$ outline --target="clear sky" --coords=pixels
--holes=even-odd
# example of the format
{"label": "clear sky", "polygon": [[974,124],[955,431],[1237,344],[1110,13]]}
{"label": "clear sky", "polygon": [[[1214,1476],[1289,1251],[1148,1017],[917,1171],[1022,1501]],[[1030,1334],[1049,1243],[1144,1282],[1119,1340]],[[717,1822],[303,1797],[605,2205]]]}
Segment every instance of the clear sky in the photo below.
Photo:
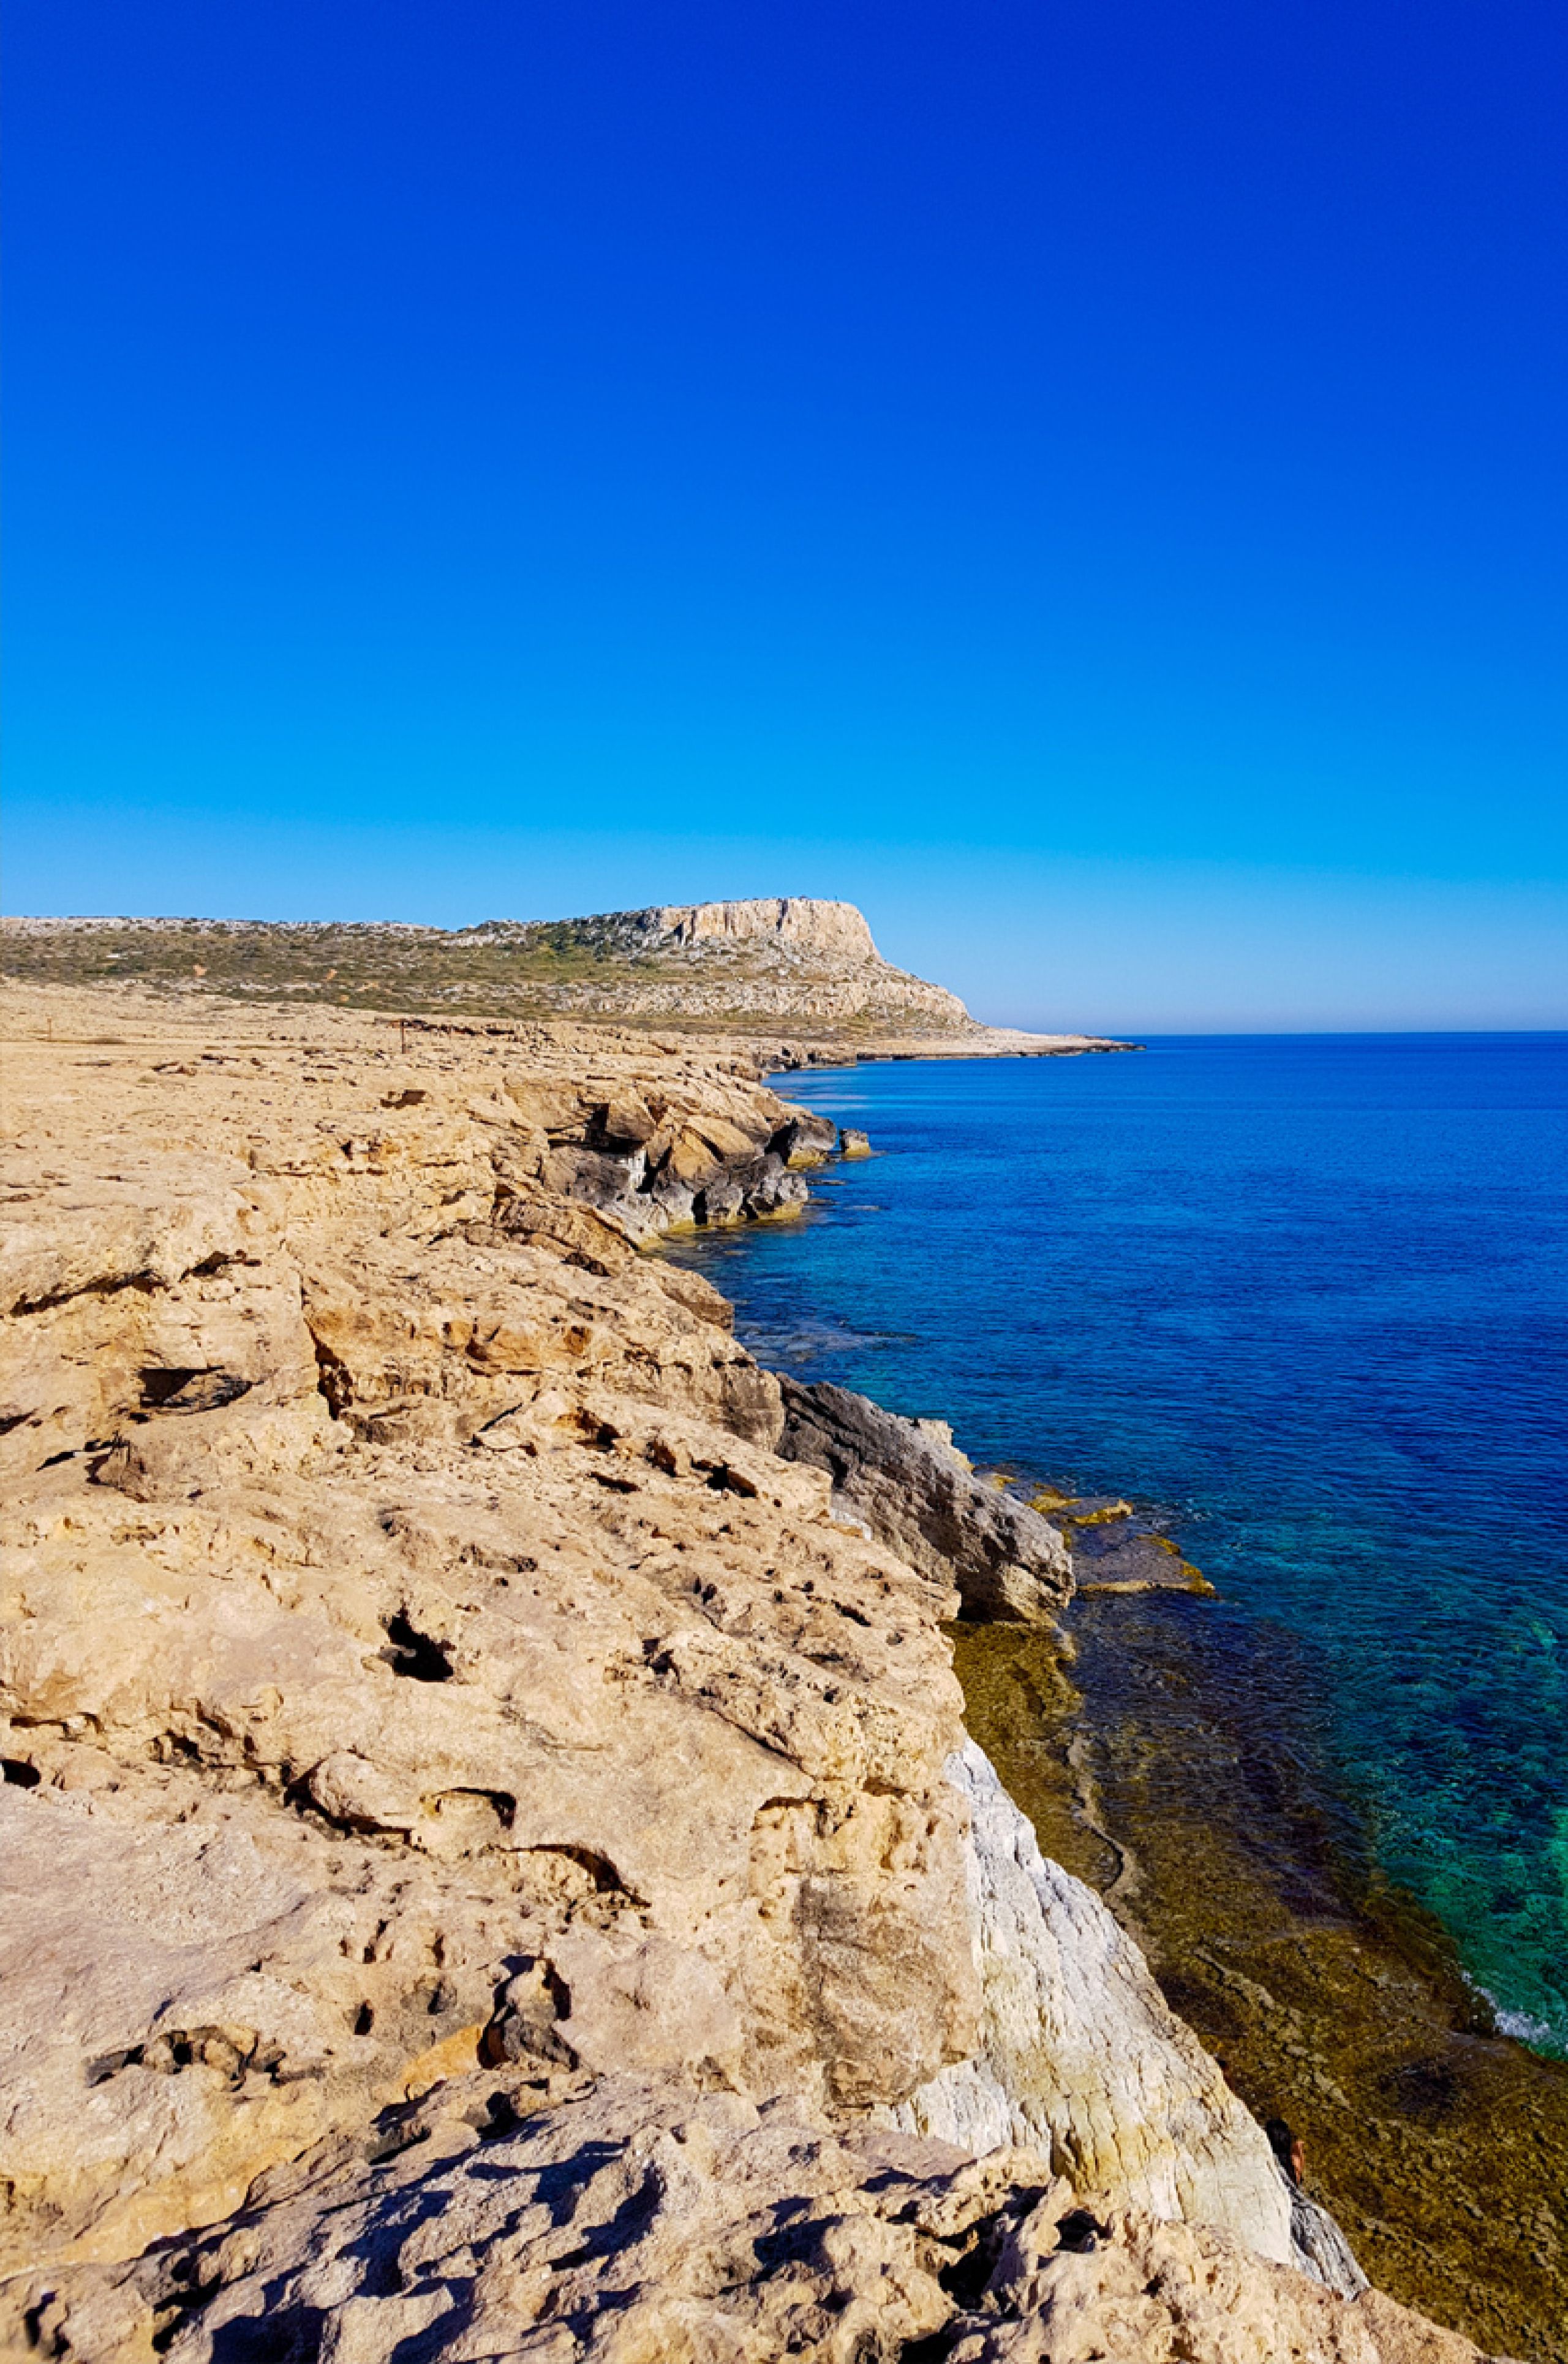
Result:
{"label": "clear sky", "polygon": [[1112,1028],[1568,1023],[1568,13],[1557,0],[10,0],[6,909],[471,920],[774,891],[858,898],[889,955],[956,986],[988,1017]]}

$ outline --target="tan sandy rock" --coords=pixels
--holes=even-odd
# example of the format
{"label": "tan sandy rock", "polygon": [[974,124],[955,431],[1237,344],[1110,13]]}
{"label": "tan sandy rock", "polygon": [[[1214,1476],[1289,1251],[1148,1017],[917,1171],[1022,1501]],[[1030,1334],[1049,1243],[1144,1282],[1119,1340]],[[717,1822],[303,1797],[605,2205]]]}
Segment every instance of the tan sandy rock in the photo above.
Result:
{"label": "tan sandy rock", "polygon": [[[759,1079],[754,1048],[547,1026],[415,1038],[365,1018],[170,1006],[133,993],[17,993],[7,1010],[0,1790],[0,2275],[13,2346],[75,2358],[615,2357],[894,2357],[947,2331],[998,2355],[1099,2353],[1134,2272],[1129,2356],[1250,2357],[1195,2308],[1216,2275],[1303,2358],[1374,2357],[1281,2258],[1281,2186],[1263,2143],[1099,1901],[1048,1863],[964,1734],[947,1639],[969,1550],[955,1511],[950,1549],[883,1473],[879,1520],[848,1516],[831,1468],[782,1456],[784,1392],[737,1342],[717,1290],[651,1250],[680,1223],[788,1217],[828,1142]],[[985,1546],[998,1598],[1047,1608],[1065,1587],[1034,1530],[991,1523]],[[1110,2226],[1104,2274],[1054,2237],[1072,2183]],[[995,2347],[1050,2318],[1058,2346]]]}
{"label": "tan sandy rock", "polygon": [[139,1043],[105,1068],[39,1047],[11,1061],[20,1132],[8,1177],[19,1237],[8,1355],[10,1500],[3,1655],[13,1895],[9,2084],[0,2070],[12,2258],[59,2246],[105,2255],[229,2206],[256,2173],[337,2125],[361,2124],[430,2048],[490,2024],[522,1961],[549,1963],[564,2052],[575,2062],[709,2075],[764,2095],[788,2082],[848,2106],[902,2094],[973,2045],[978,1999],[967,1941],[962,1807],[942,1778],[961,1708],[937,1625],[951,1594],[836,1521],[821,1475],[778,1462],[779,1388],[736,1344],[717,1291],[634,1253],[618,1208],[647,1165],[580,1216],[612,1240],[513,1230],[506,1214],[548,1121],[560,1155],[657,1120],[701,1135],[718,1170],[753,1172],[789,1111],[740,1067],[673,1061],[656,1090],[602,1039],[539,1048],[532,1076],[497,1058],[408,1063],[262,1041],[175,1062]]}
{"label": "tan sandy rock", "polygon": [[857,960],[879,960],[868,924],[857,907],[847,902],[781,898],[662,908],[639,917],[651,920],[658,932],[684,944],[715,937],[736,941],[777,942]]}
{"label": "tan sandy rock", "polygon": [[313,2356],[339,2364],[468,2364],[506,2357],[539,2364],[889,2364],[940,2358],[966,2364],[1487,2364],[1475,2348],[1385,2302],[1352,2306],[1218,2234],[1077,2195],[1037,2153],[1005,2147],[980,2160],[938,2142],[828,2125],[809,2109],[616,2077],[578,2096],[490,2077],[457,2080],[415,2109],[391,2112],[358,2157],[328,2150],[269,2181],[267,2204],[118,2268],[28,2276],[0,2294],[17,2352],[112,2364],[209,2364]]}

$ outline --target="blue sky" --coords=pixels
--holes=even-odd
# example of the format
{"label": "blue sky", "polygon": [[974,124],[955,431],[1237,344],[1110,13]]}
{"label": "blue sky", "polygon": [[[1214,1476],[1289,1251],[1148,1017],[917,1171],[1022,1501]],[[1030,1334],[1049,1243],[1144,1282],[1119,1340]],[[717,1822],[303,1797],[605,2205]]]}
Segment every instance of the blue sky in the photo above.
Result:
{"label": "blue sky", "polygon": [[13,0],[9,50],[9,536],[6,909],[472,920],[730,894],[840,893],[862,900],[888,954],[958,986],[988,1017],[1115,1028],[1568,1023],[1568,21],[1556,0],[1170,6],[1143,0],[799,0],[774,7],[676,0]]}

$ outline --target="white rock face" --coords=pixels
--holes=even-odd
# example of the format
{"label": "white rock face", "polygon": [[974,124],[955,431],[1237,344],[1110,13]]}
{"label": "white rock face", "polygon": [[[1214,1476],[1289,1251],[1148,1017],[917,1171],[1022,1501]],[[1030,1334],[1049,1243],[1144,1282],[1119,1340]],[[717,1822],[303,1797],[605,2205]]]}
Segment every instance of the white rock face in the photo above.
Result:
{"label": "white rock face", "polygon": [[1138,1948],[1094,1891],[1041,1855],[1034,1833],[972,1740],[948,1764],[949,1778],[968,1801],[972,1817],[968,1873],[975,1958],[983,1996],[980,2047],[973,2059],[944,2070],[886,2119],[896,2127],[984,2152],[1004,2143],[1039,2147],[1080,2191],[1108,2191],[1157,2218],[1220,2226],[1262,2258],[1290,2261],[1290,2202],[1263,2134],[1189,2029],[1169,2011]]}
{"label": "white rock face", "polygon": [[848,960],[880,960],[864,915],[852,903],[800,898],[737,900],[660,908],[650,914],[662,931],[683,944],[715,938],[738,942],[775,942]]}

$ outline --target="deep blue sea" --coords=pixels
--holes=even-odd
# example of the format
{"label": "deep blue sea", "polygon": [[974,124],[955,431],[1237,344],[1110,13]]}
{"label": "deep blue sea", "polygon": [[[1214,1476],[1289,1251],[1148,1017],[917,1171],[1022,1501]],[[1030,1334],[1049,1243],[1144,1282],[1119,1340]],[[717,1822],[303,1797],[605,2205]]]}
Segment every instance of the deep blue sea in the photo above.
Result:
{"label": "deep blue sea", "polygon": [[713,1240],[704,1256],[763,1360],[864,1390],[894,1409],[948,1418],[976,1461],[1150,1505],[1262,1644],[1288,1628],[1281,1659],[1306,1667],[1315,1744],[1384,1869],[1438,1915],[1512,2029],[1547,2050],[1568,2053],[1568,1035],[1162,1038],[1138,1054],[1011,1062],[900,1063],[783,1077],[784,1095],[870,1132],[877,1156],[831,1169],[806,1221]]}

